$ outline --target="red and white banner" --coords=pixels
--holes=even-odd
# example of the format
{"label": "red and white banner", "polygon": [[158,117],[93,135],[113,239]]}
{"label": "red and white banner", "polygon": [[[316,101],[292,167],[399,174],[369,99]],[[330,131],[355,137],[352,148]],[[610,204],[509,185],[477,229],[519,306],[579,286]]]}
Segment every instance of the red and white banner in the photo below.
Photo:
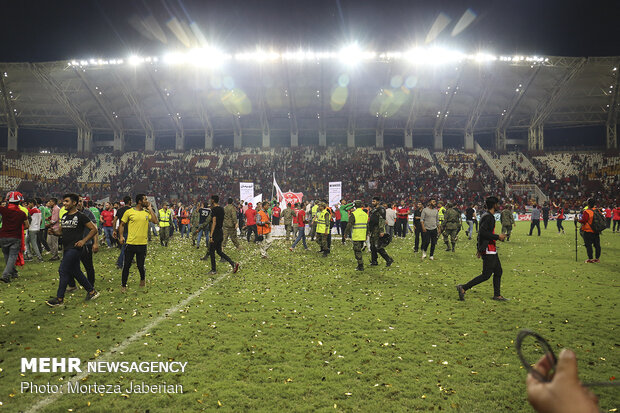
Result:
{"label": "red and white banner", "polygon": [[292,192],[288,191],[290,192],[283,193],[284,204],[284,208],[282,209],[285,209],[287,204],[290,203],[293,205],[296,203],[301,203],[303,199],[303,193],[296,193]]}

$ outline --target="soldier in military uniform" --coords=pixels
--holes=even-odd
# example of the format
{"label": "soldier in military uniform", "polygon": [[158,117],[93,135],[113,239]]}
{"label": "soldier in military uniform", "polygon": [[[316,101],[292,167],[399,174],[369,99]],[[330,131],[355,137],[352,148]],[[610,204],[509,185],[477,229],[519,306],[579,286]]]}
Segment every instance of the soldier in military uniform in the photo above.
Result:
{"label": "soldier in military uniform", "polygon": [[194,246],[196,245],[196,241],[197,233],[195,230],[197,227],[198,229],[200,217],[199,209],[201,206],[200,202],[196,202],[196,203],[193,208],[190,216],[190,231],[192,235],[192,245]]}
{"label": "soldier in military uniform", "polygon": [[293,204],[288,203],[286,209],[282,213],[282,217],[283,223],[285,227],[285,231],[286,241],[288,242],[292,233],[293,235],[293,218],[295,214],[295,210],[291,208]]}
{"label": "soldier in military uniform", "polygon": [[[447,203],[447,208],[444,214],[444,218],[442,231],[445,244],[446,244],[446,251],[450,251],[455,252],[455,245],[458,239],[458,233],[461,228],[461,214],[451,203]],[[451,249],[450,246],[450,241],[451,243]]]}
{"label": "soldier in military uniform", "polygon": [[348,217],[348,223],[345,231],[350,234],[353,242],[353,247],[354,255],[357,261],[357,271],[363,271],[364,269],[362,252],[367,236],[367,232],[368,214],[362,209],[363,205],[362,201],[356,200],[353,204],[355,208]]}
{"label": "soldier in military uniform", "polygon": [[226,207],[224,207],[223,234],[223,242],[222,247],[226,247],[227,242],[230,237],[233,244],[238,251],[241,247],[237,237],[238,224],[237,215],[237,208],[233,205],[234,201],[232,198],[228,198]]}
{"label": "soldier in military uniform", "polygon": [[380,204],[380,199],[377,197],[373,197],[372,204],[372,209],[369,215],[368,230],[370,234],[371,266],[375,266],[378,265],[377,259],[379,254],[385,259],[387,268],[395,261],[387,254],[384,248],[379,246],[379,241],[380,237],[384,236],[385,226],[386,211]]}
{"label": "soldier in military uniform", "polygon": [[506,241],[509,241],[512,229],[515,224],[512,208],[510,204],[507,204],[500,214],[500,219],[502,227],[501,233],[506,235]]}

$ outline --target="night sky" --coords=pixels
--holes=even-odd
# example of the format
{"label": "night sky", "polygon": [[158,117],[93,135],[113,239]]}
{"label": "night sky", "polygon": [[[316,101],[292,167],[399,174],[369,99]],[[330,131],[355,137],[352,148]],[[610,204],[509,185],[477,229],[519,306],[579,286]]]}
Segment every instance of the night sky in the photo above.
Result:
{"label": "night sky", "polygon": [[[620,55],[620,26],[617,22],[620,1],[487,0],[428,1],[298,0],[281,1],[267,0],[224,0],[220,1],[168,0],[98,0],[54,1],[5,0],[2,7],[3,21],[0,25],[0,61],[40,61],[87,57],[124,57],[131,53],[160,56],[164,51],[186,47],[166,24],[175,19],[183,25],[194,21],[209,42],[231,52],[253,49],[257,45],[268,46],[338,50],[345,43],[355,40],[373,50],[406,50],[412,45],[425,45],[425,38],[437,16],[443,13],[450,19],[449,26],[430,44],[454,47],[468,53],[481,49],[498,54],[527,54],[591,56]],[[463,32],[453,36],[452,30],[467,8],[475,13],[476,18]],[[164,36],[158,38],[136,28],[146,21],[156,22]]]}
{"label": "night sky", "polygon": [[[51,1],[5,0],[2,6],[3,21],[0,25],[0,61],[47,61],[86,58],[125,58],[130,54],[160,56],[169,51],[199,46],[190,26],[193,22],[208,43],[231,53],[253,50],[258,45],[266,49],[273,47],[279,50],[304,48],[316,51],[336,50],[355,40],[364,48],[376,51],[407,50],[414,46],[438,46],[457,49],[469,53],[480,50],[496,54],[525,54],[584,56],[620,56],[620,25],[616,22],[620,11],[620,1],[487,0],[437,0],[433,1],[397,0],[368,1],[360,0],[292,0],[286,1],[264,0],[201,0],[55,0]],[[41,132],[22,130],[20,146],[38,146]],[[450,22],[432,41],[427,42],[428,34],[437,18]],[[456,24],[465,13],[476,18],[461,31],[454,35]],[[59,136],[53,138],[61,146],[75,146],[75,136]],[[6,143],[6,128],[0,131],[0,146]],[[577,132],[573,141],[578,142],[582,136]],[[184,31],[191,35],[184,38],[179,33]]]}

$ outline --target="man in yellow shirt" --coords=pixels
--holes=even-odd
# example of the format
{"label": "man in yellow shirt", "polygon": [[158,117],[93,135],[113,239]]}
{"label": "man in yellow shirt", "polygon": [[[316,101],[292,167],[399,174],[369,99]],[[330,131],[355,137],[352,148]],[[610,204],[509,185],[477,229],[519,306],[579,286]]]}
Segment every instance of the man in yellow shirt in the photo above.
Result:
{"label": "man in yellow shirt", "polygon": [[[137,265],[140,275],[140,287],[145,287],[145,271],[144,264],[147,250],[149,223],[150,221],[156,225],[159,223],[156,215],[147,199],[145,194],[138,194],[136,197],[136,206],[128,210],[123,214],[119,228],[120,237],[119,241],[121,245],[126,242],[125,254],[122,272],[122,281],[121,292],[125,292],[130,268],[135,255]],[[123,236],[125,224],[127,225],[128,231],[127,241]]]}

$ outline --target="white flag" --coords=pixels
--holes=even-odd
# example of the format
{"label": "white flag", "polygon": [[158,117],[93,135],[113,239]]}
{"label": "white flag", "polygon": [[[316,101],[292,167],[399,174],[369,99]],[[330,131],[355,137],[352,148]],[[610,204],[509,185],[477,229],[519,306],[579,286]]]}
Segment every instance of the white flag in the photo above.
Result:
{"label": "white flag", "polygon": [[282,192],[279,186],[276,181],[275,177],[275,173],[274,175],[273,184],[275,188],[276,196],[277,202],[278,200],[279,205],[282,210],[286,209],[286,202]]}

